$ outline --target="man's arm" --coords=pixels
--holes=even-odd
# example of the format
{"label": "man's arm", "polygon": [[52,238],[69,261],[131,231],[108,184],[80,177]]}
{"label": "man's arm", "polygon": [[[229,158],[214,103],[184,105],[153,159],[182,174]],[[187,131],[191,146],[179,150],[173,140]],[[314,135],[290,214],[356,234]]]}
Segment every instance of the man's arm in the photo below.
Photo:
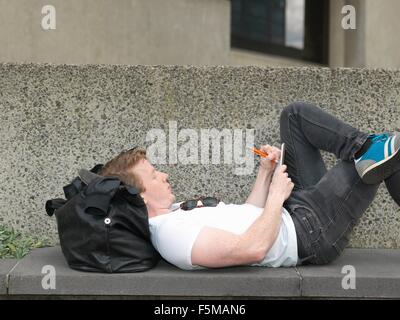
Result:
{"label": "man's arm", "polygon": [[192,264],[211,268],[238,265],[247,265],[261,261],[272,246],[278,236],[281,222],[282,208],[284,198],[282,194],[272,192],[268,196],[263,213],[257,218],[247,231],[240,235],[237,235],[217,228],[205,227],[199,234],[193,246],[191,254]]}
{"label": "man's arm", "polygon": [[282,165],[274,172],[264,209],[262,213],[243,234],[237,235],[214,228],[204,228],[197,237],[191,251],[191,260],[192,264],[208,267],[220,267],[236,265],[251,264],[257,262],[262,261],[267,253],[273,245],[279,233],[282,216],[282,207],[285,200],[289,197],[294,185],[285,171],[288,166]]}
{"label": "man's arm", "polygon": [[246,203],[252,204],[258,207],[263,208],[265,205],[269,190],[270,185],[274,170],[276,166],[276,161],[279,161],[281,151],[278,148],[268,145],[261,146],[261,151],[265,152],[269,155],[265,158],[260,158],[260,165],[258,173],[254,184],[250,194],[247,199]]}
{"label": "man's arm", "polygon": [[255,182],[249,195],[246,201],[248,203],[258,207],[263,208],[265,205],[268,194],[273,172],[267,170],[260,167]]}

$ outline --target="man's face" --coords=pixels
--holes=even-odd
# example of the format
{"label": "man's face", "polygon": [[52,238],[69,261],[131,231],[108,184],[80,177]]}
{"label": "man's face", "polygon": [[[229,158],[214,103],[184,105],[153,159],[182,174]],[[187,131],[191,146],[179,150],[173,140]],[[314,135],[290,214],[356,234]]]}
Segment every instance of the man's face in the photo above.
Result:
{"label": "man's face", "polygon": [[172,192],[172,188],[168,182],[168,175],[156,170],[150,163],[147,159],[143,159],[138,162],[132,169],[132,171],[137,177],[141,179],[145,191],[141,193],[141,194],[144,199],[149,210],[149,215],[160,213],[164,209],[169,209],[173,203],[175,199],[175,197]]}

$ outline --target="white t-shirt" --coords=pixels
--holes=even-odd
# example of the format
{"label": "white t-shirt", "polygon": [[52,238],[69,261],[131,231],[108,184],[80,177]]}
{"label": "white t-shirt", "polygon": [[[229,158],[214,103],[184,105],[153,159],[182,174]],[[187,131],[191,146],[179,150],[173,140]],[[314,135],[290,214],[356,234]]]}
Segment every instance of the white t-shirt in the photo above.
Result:
{"label": "white t-shirt", "polygon": [[[221,202],[215,207],[202,207],[187,211],[179,209],[169,213],[149,218],[149,222],[152,244],[164,259],[178,267],[185,270],[204,269],[204,267],[197,265],[193,265],[191,261],[191,251],[197,237],[203,227],[208,226],[217,228],[237,234],[244,233],[250,226],[262,213],[263,209],[250,204],[226,204]],[[298,258],[296,231],[291,217],[285,208],[282,208],[282,221],[277,239],[262,261],[251,266],[257,266],[278,267],[282,266],[287,267],[296,266]],[[179,204],[175,203],[171,209],[179,207]]]}

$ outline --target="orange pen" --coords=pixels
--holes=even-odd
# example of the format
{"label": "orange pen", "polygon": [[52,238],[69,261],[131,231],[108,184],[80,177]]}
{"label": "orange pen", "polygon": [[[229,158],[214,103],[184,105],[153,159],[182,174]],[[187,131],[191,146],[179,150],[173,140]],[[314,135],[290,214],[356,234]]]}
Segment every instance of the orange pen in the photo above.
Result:
{"label": "orange pen", "polygon": [[[254,146],[252,149],[251,147],[252,152],[260,156],[261,157],[265,158],[269,155],[268,154],[260,150],[255,148]],[[279,163],[277,162],[279,161],[275,160],[276,163]]]}
{"label": "orange pen", "polygon": [[254,153],[260,156],[265,158],[266,156],[267,158],[268,154],[260,150],[255,148],[254,146],[253,148],[250,149],[254,152],[252,153]]}

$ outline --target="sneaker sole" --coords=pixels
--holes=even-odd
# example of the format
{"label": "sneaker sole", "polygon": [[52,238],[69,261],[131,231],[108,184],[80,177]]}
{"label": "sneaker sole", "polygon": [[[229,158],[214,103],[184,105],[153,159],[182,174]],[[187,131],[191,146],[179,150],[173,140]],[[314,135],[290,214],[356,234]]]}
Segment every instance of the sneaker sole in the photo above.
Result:
{"label": "sneaker sole", "polygon": [[400,169],[400,153],[398,149],[391,157],[383,160],[375,164],[366,170],[361,177],[364,183],[369,184],[376,184],[381,182],[387,178]]}

